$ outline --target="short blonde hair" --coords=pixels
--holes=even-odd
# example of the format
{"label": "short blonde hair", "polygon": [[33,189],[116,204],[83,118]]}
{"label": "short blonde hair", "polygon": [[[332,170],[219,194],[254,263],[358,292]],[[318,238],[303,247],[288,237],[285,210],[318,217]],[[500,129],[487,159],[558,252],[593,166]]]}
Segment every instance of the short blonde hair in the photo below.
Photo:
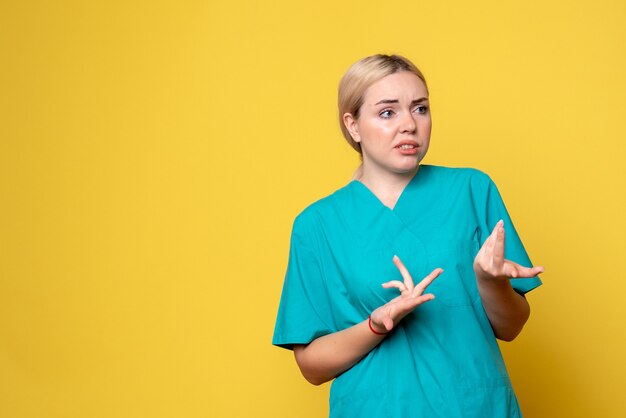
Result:
{"label": "short blonde hair", "polygon": [[425,78],[420,70],[410,60],[398,55],[389,55],[378,54],[366,57],[358,61],[351,66],[340,81],[338,91],[338,105],[340,126],[343,135],[347,141],[357,152],[361,153],[361,148],[360,144],[354,141],[343,121],[343,114],[350,113],[354,119],[358,119],[361,106],[362,106],[365,93],[370,86],[381,79],[396,72],[407,71],[412,73],[422,80],[427,87]]}

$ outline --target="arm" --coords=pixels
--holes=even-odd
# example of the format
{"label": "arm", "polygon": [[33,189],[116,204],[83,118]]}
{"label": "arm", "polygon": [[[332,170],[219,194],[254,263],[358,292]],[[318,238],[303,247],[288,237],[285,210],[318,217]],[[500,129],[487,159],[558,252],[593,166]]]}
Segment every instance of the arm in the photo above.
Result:
{"label": "arm", "polygon": [[[385,335],[374,334],[369,328],[368,319],[358,324],[344,330],[323,336],[316,339],[307,345],[295,345],[293,348],[296,361],[304,377],[312,384],[318,385],[329,381],[358,362],[384,339]],[[382,334],[382,332],[372,323],[372,327]]]}
{"label": "arm", "polygon": [[385,338],[384,333],[391,331],[397,323],[419,305],[435,298],[433,294],[422,294],[426,288],[443,270],[435,269],[415,287],[409,272],[396,255],[394,262],[402,274],[404,282],[394,281],[383,284],[384,288],[396,288],[400,291],[400,295],[384,305],[376,309],[371,315],[371,326],[376,333],[371,330],[367,319],[349,328],[317,338],[307,345],[294,345],[294,351],[295,359],[304,377],[311,383],[317,385],[330,381],[338,375],[351,367],[359,361]]}
{"label": "arm", "polygon": [[525,267],[504,258],[504,246],[505,234],[503,222],[499,221],[491,234],[485,242],[476,257],[474,263],[474,269],[476,276],[479,293],[486,313],[497,338],[506,341],[511,341],[520,333],[530,314],[530,308],[526,298],[515,291],[509,282],[509,278],[531,278],[544,271],[542,267]]}

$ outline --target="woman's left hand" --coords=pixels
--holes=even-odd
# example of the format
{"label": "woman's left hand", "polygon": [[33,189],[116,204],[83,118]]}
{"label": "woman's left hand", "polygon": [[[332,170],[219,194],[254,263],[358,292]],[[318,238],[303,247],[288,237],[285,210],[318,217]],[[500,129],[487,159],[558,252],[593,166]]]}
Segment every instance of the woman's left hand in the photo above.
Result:
{"label": "woman's left hand", "polygon": [[504,223],[501,219],[496,225],[492,232],[479,251],[474,261],[473,266],[477,279],[482,280],[507,280],[510,278],[532,278],[544,271],[543,267],[539,266],[531,267],[525,267],[504,258],[505,236]]}

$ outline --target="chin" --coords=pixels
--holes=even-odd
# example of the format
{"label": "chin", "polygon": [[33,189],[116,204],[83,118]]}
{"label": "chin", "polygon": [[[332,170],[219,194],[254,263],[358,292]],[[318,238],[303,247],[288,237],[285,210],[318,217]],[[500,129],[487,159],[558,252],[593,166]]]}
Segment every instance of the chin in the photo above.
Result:
{"label": "chin", "polygon": [[421,159],[413,159],[410,161],[405,161],[397,167],[401,171],[407,172],[411,172],[415,170],[419,167],[419,164]]}
{"label": "chin", "polygon": [[406,174],[411,174],[415,172],[418,169],[419,165],[418,163],[408,166],[398,167],[394,170],[393,171],[397,174],[403,175]]}

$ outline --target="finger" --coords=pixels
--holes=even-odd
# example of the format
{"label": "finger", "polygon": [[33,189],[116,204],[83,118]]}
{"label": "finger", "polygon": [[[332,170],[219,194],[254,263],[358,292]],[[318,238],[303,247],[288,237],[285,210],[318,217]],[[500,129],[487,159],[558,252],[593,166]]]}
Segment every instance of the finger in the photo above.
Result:
{"label": "finger", "polygon": [[415,309],[422,304],[434,299],[435,299],[435,295],[428,293],[429,294],[418,295],[414,297],[410,298],[405,298],[397,304],[397,311],[407,314]]}
{"label": "finger", "polygon": [[424,294],[415,298],[417,305],[420,305],[431,300],[435,299],[435,295],[433,294]]}
{"label": "finger", "polygon": [[414,285],[413,279],[407,269],[397,255],[394,255],[393,260],[394,263],[400,272],[404,280],[404,283],[408,291],[413,291]]}
{"label": "finger", "polygon": [[[414,297],[400,299],[394,307],[394,312],[399,313],[401,317],[403,317],[414,310],[419,306],[424,303],[436,298],[433,294],[427,293],[429,294],[417,295]],[[393,319],[394,315],[389,314]]]}
{"label": "finger", "polygon": [[496,238],[498,225],[496,225],[490,234],[484,242],[479,251],[479,255],[481,253],[483,258],[487,257],[488,259],[491,258],[491,255],[493,251],[494,243]]}
{"label": "finger", "polygon": [[474,259],[474,266],[479,266],[482,270],[485,263],[486,253],[486,245],[488,245],[487,241],[489,241],[489,237],[488,237],[479,250]]}
{"label": "finger", "polygon": [[415,287],[412,293],[416,296],[422,295],[425,289],[444,271],[440,268],[436,268],[419,283]]}
{"label": "finger", "polygon": [[491,250],[495,247],[495,244],[497,239],[498,231],[503,222],[501,219],[494,227],[490,235],[486,241],[485,243],[486,245],[488,240],[488,244],[487,248]]}
{"label": "finger", "polygon": [[505,259],[504,275],[513,278],[531,278],[536,276],[544,271],[543,266],[525,267]]}
{"label": "finger", "polygon": [[543,268],[539,266],[535,267],[521,267],[517,269],[517,278],[532,278],[543,272]]}
{"label": "finger", "polygon": [[386,317],[384,318],[383,319],[383,324],[385,328],[387,331],[391,331],[393,328],[393,321],[390,317]]}
{"label": "finger", "polygon": [[387,289],[392,288],[397,288],[401,293],[404,292],[408,291],[406,285],[402,282],[398,280],[394,280],[382,284],[382,287]]}
{"label": "finger", "polygon": [[495,241],[493,249],[493,258],[495,266],[499,267],[503,265],[504,261],[505,237],[505,232],[504,228],[503,221],[499,221],[496,227],[496,234]]}

